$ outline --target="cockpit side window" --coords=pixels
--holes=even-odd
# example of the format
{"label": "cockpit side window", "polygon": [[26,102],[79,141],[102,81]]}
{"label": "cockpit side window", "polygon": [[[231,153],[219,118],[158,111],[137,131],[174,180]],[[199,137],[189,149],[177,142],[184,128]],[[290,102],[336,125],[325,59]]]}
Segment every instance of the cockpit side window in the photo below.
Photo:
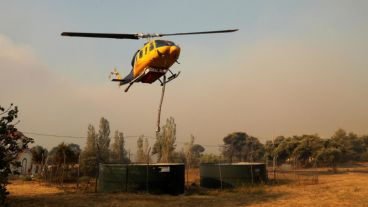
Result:
{"label": "cockpit side window", "polygon": [[154,49],[154,45],[152,41],[149,46],[149,51],[152,51]]}
{"label": "cockpit side window", "polygon": [[169,41],[161,40],[155,40],[156,48],[162,47],[165,46],[170,46],[170,45]]}
{"label": "cockpit side window", "polygon": [[167,41],[168,45],[173,46],[175,46],[175,43],[171,41]]}
{"label": "cockpit side window", "polygon": [[142,49],[139,53],[139,58],[142,58],[143,54],[143,53]]}

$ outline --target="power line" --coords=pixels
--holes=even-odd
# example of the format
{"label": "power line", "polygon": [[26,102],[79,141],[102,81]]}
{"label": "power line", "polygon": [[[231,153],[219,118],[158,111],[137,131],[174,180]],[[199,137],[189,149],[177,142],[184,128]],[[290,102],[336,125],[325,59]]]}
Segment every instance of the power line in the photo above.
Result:
{"label": "power line", "polygon": [[[48,134],[43,133],[29,132],[25,132],[23,131],[24,134],[36,135],[41,136],[53,137],[58,138],[63,138],[80,139],[86,139],[89,137],[83,136],[76,136],[64,135]],[[148,136],[142,135],[131,135],[125,136],[124,134],[124,138],[135,138],[141,136],[142,136],[149,138],[153,138],[151,137],[146,137]],[[109,137],[110,139],[113,137]]]}
{"label": "power line", "polygon": [[[64,135],[50,134],[34,132],[25,132],[23,131],[24,134],[34,135],[47,137],[62,138],[79,139],[87,139],[87,137],[85,136],[76,136]],[[124,138],[137,138],[142,136],[142,137],[156,140],[156,138],[154,137],[142,135],[124,135]],[[223,147],[223,145],[211,145],[199,144],[206,147]],[[186,142],[178,141],[175,142],[178,144],[183,144],[181,145],[187,144]],[[112,137],[108,137],[111,139],[112,139]]]}

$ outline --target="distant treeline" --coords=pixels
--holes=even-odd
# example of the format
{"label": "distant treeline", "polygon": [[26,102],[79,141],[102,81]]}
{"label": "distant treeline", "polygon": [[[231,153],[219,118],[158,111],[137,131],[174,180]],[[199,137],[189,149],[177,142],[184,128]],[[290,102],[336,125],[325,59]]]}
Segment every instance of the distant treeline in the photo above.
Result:
{"label": "distant treeline", "polygon": [[290,137],[279,136],[272,140],[266,141],[265,144],[260,143],[258,139],[242,132],[238,132],[230,134],[223,139],[225,145],[221,153],[228,162],[248,161],[263,161],[267,160],[274,161],[279,165],[283,163],[287,163],[296,164],[301,167],[324,166],[336,167],[337,164],[355,161],[368,161],[368,135],[359,136],[353,132],[347,133],[344,129],[339,129],[329,138],[320,138],[317,134],[311,135],[292,136]]}
{"label": "distant treeline", "polygon": [[183,145],[178,150],[176,140],[176,125],[173,118],[167,119],[166,124],[162,127],[162,131],[156,137],[155,143],[151,147],[148,141],[147,137],[141,136],[137,139],[137,151],[133,153],[129,152],[125,149],[124,133],[115,130],[112,144],[110,138],[110,129],[109,122],[104,118],[100,118],[98,132],[93,125],[89,125],[87,131],[87,139],[85,147],[82,151],[79,146],[75,144],[68,144],[62,143],[55,147],[48,153],[47,150],[40,146],[36,146],[32,150],[34,162],[42,164],[51,164],[61,166],[65,164],[74,164],[80,162],[81,170],[82,174],[92,176],[97,174],[98,163],[126,163],[135,162],[139,163],[156,162],[184,162],[188,168],[197,167],[202,163],[235,162],[273,162],[278,165],[285,163],[289,163],[301,167],[326,166],[334,168],[341,163],[356,161],[368,161],[368,135],[359,136],[353,132],[347,133],[344,129],[339,129],[329,138],[322,138],[315,134],[288,137],[280,136],[268,141],[264,144],[260,142],[258,138],[251,136],[244,132],[237,132],[231,133],[223,138],[223,145],[219,146],[220,154],[205,153],[205,146],[195,144],[195,137],[191,135],[189,141]]}

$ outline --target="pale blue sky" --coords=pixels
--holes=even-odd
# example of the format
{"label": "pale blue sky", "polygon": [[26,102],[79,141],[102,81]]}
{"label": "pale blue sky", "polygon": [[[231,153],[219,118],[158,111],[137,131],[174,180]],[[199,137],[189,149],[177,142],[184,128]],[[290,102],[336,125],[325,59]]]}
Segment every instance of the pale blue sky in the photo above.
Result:
{"label": "pale blue sky", "polygon": [[[134,85],[128,95],[107,80],[109,72],[116,66],[124,75],[130,71],[130,62],[132,54],[143,45],[144,41],[60,37],[62,31],[127,33],[146,32],[164,33],[200,31],[239,28],[238,32],[230,34],[179,36],[170,38],[182,47],[181,64],[172,66],[173,71],[182,71],[182,75],[168,86],[163,109],[163,118],[174,116],[178,125],[178,140],[187,141],[192,132],[197,138],[197,142],[204,144],[220,144],[223,137],[234,131],[244,131],[264,141],[280,134],[287,135],[310,133],[318,133],[322,136],[329,136],[338,126],[360,133],[368,133],[368,110],[364,103],[368,102],[368,1],[180,1],[2,1],[0,8],[0,69],[3,74],[0,80],[0,105],[13,102],[20,106],[23,127],[25,131],[79,135],[83,136],[89,123],[97,124],[99,117],[104,116],[110,120],[113,130],[118,129],[127,134],[145,134],[153,137],[160,90],[158,84],[149,85],[141,84]],[[39,137],[38,142],[49,147],[62,140],[48,141]],[[12,88],[5,84],[12,78],[17,79]]]}

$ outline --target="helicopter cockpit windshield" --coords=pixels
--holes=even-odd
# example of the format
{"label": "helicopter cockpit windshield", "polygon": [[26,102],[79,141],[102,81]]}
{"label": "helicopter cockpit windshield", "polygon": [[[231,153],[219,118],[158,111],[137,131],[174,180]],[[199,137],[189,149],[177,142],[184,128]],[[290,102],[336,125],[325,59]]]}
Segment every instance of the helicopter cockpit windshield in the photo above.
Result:
{"label": "helicopter cockpit windshield", "polygon": [[166,46],[175,46],[175,43],[171,41],[161,40],[155,40],[155,42],[156,48]]}
{"label": "helicopter cockpit windshield", "polygon": [[136,57],[137,55],[140,50],[137,50],[133,56],[132,61],[131,59],[131,64],[133,68],[135,63]]}

